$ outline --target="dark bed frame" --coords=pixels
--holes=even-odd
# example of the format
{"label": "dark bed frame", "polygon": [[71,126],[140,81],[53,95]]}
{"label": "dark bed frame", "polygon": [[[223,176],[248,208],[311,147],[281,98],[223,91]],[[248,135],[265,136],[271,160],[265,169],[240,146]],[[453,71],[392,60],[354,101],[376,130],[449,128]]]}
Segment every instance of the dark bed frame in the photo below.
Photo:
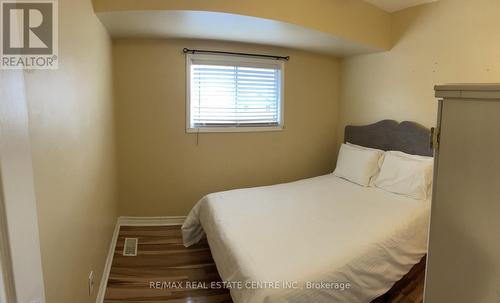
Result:
{"label": "dark bed frame", "polygon": [[384,150],[393,150],[400,151],[411,154],[426,156],[433,156],[433,150],[430,145],[430,130],[414,122],[406,121],[399,123],[393,120],[382,120],[373,124],[361,126],[355,126],[349,125],[345,127],[345,132],[344,141],[354,144]]}
{"label": "dark bed frame", "polygon": [[[383,120],[373,124],[361,126],[355,126],[349,125],[345,127],[344,138],[344,142],[348,142],[354,144],[372,148],[380,149],[385,151],[390,150],[401,151],[410,154],[425,156],[433,156],[433,150],[430,144],[431,134],[430,130],[414,122],[406,121],[399,123],[393,120]],[[422,292],[425,274],[425,264],[426,256],[424,256],[421,261],[412,268],[402,279],[395,283],[387,293],[376,299],[372,303],[399,302],[408,296],[416,299],[424,294],[414,292]]]}

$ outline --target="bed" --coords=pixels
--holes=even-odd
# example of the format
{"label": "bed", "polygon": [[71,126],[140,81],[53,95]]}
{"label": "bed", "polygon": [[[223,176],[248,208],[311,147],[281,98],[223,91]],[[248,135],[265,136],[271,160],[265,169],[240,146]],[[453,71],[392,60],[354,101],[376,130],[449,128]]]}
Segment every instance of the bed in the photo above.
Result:
{"label": "bed", "polygon": [[[221,278],[228,283],[222,285],[229,288],[235,303],[324,302],[369,302],[385,293],[426,255],[430,200],[416,200],[384,191],[373,187],[362,187],[330,174],[285,184],[234,190],[210,194],[204,197],[193,207],[182,228],[184,243],[188,247],[206,236]],[[384,120],[374,124],[365,126],[348,126],[345,130],[345,140],[358,145],[386,150],[396,150],[413,154],[429,156],[432,152],[428,145],[428,130],[412,122],[399,122]]]}

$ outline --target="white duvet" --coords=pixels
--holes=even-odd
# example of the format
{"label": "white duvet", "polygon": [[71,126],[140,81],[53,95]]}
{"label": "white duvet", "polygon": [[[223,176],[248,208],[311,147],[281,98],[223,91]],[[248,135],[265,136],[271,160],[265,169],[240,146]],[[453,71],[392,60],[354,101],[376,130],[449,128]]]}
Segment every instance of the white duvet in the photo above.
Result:
{"label": "white duvet", "polygon": [[429,201],[415,200],[374,188],[366,188],[329,175],[294,182],[270,186],[235,190],[210,194],[201,199],[190,212],[182,228],[184,243],[187,247],[197,242],[206,234],[216,264],[223,281],[240,282],[231,284],[231,294],[235,303],[288,302],[368,302],[386,292],[426,254],[428,218],[430,205]]}

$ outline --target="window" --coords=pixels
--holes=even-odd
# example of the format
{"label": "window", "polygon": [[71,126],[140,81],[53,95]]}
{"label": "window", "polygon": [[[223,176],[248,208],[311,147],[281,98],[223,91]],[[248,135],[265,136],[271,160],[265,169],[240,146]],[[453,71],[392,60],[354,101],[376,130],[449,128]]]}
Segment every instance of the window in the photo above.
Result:
{"label": "window", "polygon": [[272,59],[262,59],[232,56],[189,54],[187,60],[187,132],[214,132],[265,131],[282,129],[283,123],[283,61]]}

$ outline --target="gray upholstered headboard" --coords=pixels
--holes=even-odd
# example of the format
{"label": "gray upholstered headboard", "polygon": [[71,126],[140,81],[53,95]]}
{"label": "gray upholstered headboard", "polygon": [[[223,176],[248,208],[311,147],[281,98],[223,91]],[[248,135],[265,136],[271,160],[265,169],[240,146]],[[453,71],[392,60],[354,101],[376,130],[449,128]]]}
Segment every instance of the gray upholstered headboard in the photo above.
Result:
{"label": "gray upholstered headboard", "polygon": [[414,122],[406,121],[399,123],[393,120],[383,120],[373,124],[362,126],[354,126],[350,125],[346,126],[345,131],[344,141],[354,144],[384,150],[393,150],[400,151],[411,154],[427,156],[433,156],[433,151],[430,146],[430,130]]}

